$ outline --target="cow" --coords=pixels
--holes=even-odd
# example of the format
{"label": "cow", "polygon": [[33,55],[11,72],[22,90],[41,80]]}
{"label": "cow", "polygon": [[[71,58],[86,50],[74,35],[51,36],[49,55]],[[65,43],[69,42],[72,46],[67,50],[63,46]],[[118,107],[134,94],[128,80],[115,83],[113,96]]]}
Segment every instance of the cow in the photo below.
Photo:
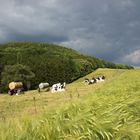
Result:
{"label": "cow", "polygon": [[105,76],[100,76],[96,78],[94,79],[96,79],[96,83],[101,82],[103,82],[105,80]]}
{"label": "cow", "polygon": [[105,76],[99,76],[97,77],[93,77],[91,80],[87,78],[85,78],[84,83],[87,83],[88,85],[93,84],[100,82],[103,82],[105,80]]}
{"label": "cow", "polygon": [[65,89],[66,83],[64,82],[63,84],[59,83],[52,85],[51,92],[52,93],[65,91]]}
{"label": "cow", "polygon": [[89,80],[88,78],[85,78],[84,82],[88,84],[88,85],[96,83],[96,80],[94,79]]}

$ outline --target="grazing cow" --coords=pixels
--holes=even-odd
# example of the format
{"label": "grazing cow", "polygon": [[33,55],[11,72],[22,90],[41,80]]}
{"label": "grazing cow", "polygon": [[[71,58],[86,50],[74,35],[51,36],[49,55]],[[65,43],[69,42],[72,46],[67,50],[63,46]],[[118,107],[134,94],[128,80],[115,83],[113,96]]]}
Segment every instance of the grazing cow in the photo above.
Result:
{"label": "grazing cow", "polygon": [[101,82],[103,82],[105,80],[105,76],[100,76],[95,78],[96,82],[96,83]]}
{"label": "grazing cow", "polygon": [[88,85],[96,83],[101,82],[105,80],[105,76],[100,76],[95,78],[94,76],[91,80],[87,78],[85,78],[84,83],[87,83]]}
{"label": "grazing cow", "polygon": [[94,79],[89,80],[87,77],[84,81],[84,82],[88,84],[88,85],[96,83],[96,80]]}
{"label": "grazing cow", "polygon": [[56,92],[60,92],[65,91],[65,89],[66,83],[64,82],[63,84],[59,83],[52,85],[51,91],[52,93]]}
{"label": "grazing cow", "polygon": [[49,87],[49,83],[40,83],[39,85],[38,92],[42,91],[41,90],[41,89],[45,89]]}

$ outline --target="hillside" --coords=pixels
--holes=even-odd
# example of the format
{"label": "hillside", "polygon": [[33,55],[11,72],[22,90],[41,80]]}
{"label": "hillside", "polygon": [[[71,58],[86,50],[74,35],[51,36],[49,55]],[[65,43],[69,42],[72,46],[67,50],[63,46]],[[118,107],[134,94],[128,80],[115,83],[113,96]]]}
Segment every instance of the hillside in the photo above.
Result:
{"label": "hillside", "polygon": [[[70,49],[64,47],[46,43],[38,43],[26,42],[23,42],[19,43],[15,43],[1,44],[0,47],[0,82],[2,82],[2,78],[2,73],[7,65],[11,65],[13,66],[17,64],[21,64],[29,67],[34,74],[35,74],[35,78],[29,81],[22,81],[22,77],[21,80],[26,86],[27,84],[26,82],[30,82],[30,89],[36,89],[39,83],[42,82],[49,82],[50,84],[51,85],[58,82],[65,82],[69,83],[93,71],[98,68],[116,68],[129,69],[133,68],[133,67],[125,65],[117,65],[107,61],[93,57],[83,55],[78,52],[74,50]],[[7,82],[3,82],[3,86],[1,87],[7,87],[8,82],[20,80],[14,76]],[[1,89],[2,92],[4,90],[7,91],[7,89]]]}
{"label": "hillside", "polygon": [[[1,117],[0,126],[0,138],[4,140],[32,139],[39,140],[37,139],[44,140],[42,139],[53,140],[61,139],[64,140],[102,140],[119,140],[123,139],[130,140],[140,140],[140,80],[138,77],[140,77],[140,70],[99,69],[94,72],[89,74],[85,77],[80,78],[67,86],[65,92],[58,94],[52,94],[49,92],[41,92],[40,94],[35,90],[26,92],[24,95],[16,96],[0,95],[0,112],[1,110],[0,119]],[[97,84],[90,85],[86,85],[83,83],[83,79],[92,77],[97,75],[104,75],[106,78],[105,82]]]}

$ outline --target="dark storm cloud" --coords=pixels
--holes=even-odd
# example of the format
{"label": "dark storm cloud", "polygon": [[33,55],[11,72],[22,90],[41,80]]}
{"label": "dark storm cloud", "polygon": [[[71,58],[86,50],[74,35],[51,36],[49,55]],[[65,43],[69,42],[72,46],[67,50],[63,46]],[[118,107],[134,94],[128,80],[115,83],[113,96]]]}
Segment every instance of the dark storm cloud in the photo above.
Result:
{"label": "dark storm cloud", "polygon": [[138,66],[140,65],[139,57],[140,55],[140,1],[138,0],[79,0],[75,1],[69,0],[23,0],[21,1],[17,0],[1,0],[0,11],[0,43],[12,41],[44,41],[51,42],[73,48],[82,52],[86,54],[92,55],[106,59],[114,62],[121,63],[125,63]]}

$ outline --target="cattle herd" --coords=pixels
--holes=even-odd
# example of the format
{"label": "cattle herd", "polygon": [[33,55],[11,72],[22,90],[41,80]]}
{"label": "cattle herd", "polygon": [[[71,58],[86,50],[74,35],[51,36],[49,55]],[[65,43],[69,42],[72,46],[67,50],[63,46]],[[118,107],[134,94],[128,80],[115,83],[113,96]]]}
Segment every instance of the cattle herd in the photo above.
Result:
{"label": "cattle herd", "polygon": [[103,82],[105,80],[105,76],[97,76],[99,77],[94,77],[91,79],[85,78],[84,83],[88,84],[88,85],[96,83]]}
{"label": "cattle herd", "polygon": [[[60,83],[54,84],[50,87],[49,83],[40,83],[38,86],[38,92],[45,91],[43,90],[47,91],[51,91],[51,93],[61,92],[65,91],[66,83],[66,82],[62,83],[62,84]],[[24,90],[22,82],[13,82],[9,83],[9,92],[8,90],[9,95],[14,95],[12,94],[20,95],[18,94],[23,93]],[[91,79],[85,78],[84,82],[85,84],[89,85],[105,81],[105,76],[99,76],[97,77],[98,76],[94,77]]]}

